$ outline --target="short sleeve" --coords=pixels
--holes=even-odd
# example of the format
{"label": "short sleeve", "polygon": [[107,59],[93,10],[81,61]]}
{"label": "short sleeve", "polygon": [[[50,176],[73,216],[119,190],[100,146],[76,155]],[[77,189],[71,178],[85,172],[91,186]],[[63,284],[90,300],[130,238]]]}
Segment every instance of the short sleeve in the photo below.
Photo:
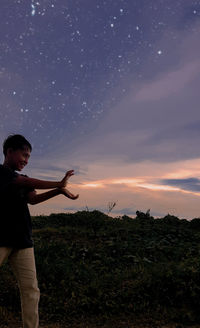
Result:
{"label": "short sleeve", "polygon": [[18,175],[19,174],[14,171],[13,171],[8,168],[3,167],[3,165],[1,165],[0,168],[0,192],[4,192],[8,188],[15,178],[17,178]]}
{"label": "short sleeve", "polygon": [[[30,187],[26,187],[27,194],[29,192],[35,191],[35,189]],[[21,174],[20,175],[20,176],[29,177],[27,175]]]}

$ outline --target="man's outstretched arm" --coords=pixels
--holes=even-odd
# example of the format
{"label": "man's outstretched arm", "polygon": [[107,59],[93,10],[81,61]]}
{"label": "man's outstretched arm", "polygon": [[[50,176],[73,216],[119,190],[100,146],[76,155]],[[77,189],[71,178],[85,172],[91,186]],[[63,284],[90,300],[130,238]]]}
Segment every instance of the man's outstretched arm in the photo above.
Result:
{"label": "man's outstretched arm", "polygon": [[65,188],[60,188],[62,189],[57,188],[57,189],[50,190],[50,191],[39,194],[36,193],[36,191],[29,192],[28,195],[28,203],[32,205],[34,205],[45,201],[58,195],[62,194],[69,198],[73,200],[77,199],[80,196],[78,195],[74,195]]}
{"label": "man's outstretched arm", "polygon": [[68,179],[73,175],[74,175],[74,170],[69,170],[71,171],[67,171],[64,177],[61,181],[48,181],[37,179],[27,177],[19,175],[19,176],[14,179],[13,183],[17,185],[34,189],[50,189],[59,188],[61,189],[66,187]]}

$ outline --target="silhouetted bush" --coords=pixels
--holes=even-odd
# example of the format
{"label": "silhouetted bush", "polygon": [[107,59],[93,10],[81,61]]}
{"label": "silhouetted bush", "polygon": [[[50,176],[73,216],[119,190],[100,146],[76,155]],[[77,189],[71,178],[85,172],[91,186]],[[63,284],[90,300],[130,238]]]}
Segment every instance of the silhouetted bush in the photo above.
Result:
{"label": "silhouetted bush", "polygon": [[191,223],[190,224],[191,228],[200,230],[200,218],[195,218],[189,222]]}

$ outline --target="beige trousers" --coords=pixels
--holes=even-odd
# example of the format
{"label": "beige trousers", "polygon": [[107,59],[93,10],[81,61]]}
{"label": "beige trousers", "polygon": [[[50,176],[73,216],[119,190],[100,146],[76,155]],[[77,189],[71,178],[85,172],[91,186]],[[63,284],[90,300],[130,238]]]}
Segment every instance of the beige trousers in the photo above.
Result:
{"label": "beige trousers", "polygon": [[20,291],[21,303],[23,326],[25,328],[39,328],[39,323],[38,306],[40,295],[36,274],[35,260],[33,248],[18,249],[14,249],[5,247],[0,247],[0,267],[7,258],[17,279],[18,284]]}

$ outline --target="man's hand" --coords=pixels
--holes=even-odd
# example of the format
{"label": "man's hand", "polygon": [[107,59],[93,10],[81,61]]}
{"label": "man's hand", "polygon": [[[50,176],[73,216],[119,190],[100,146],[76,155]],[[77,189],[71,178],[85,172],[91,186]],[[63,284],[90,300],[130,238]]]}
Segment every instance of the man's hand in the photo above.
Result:
{"label": "man's hand", "polygon": [[74,170],[69,170],[71,171],[67,171],[64,177],[61,181],[61,185],[60,189],[65,188],[67,184],[69,178],[73,175],[74,175]]}
{"label": "man's hand", "polygon": [[65,188],[59,188],[60,192],[60,193],[69,198],[73,200],[75,200],[79,197],[78,193],[77,195],[72,194],[70,191]]}
{"label": "man's hand", "polygon": [[79,197],[78,193],[77,195],[72,194],[69,190],[66,189],[66,186],[68,182],[68,180],[73,174],[74,176],[74,170],[69,170],[71,171],[67,171],[64,177],[61,181],[61,185],[59,189],[59,192],[65,196],[73,200],[75,200]]}

